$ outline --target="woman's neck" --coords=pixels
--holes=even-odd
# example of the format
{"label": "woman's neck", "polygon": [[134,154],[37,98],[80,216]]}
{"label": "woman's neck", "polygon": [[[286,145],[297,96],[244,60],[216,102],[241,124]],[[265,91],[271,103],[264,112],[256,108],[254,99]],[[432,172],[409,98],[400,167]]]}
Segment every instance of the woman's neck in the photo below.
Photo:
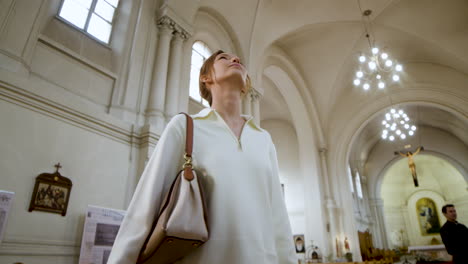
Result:
{"label": "woman's neck", "polygon": [[241,98],[239,90],[229,89],[217,89],[217,93],[212,93],[213,99],[211,108],[216,110],[223,118],[226,122],[230,123],[233,122],[237,122],[241,119],[240,114],[241,116]]}

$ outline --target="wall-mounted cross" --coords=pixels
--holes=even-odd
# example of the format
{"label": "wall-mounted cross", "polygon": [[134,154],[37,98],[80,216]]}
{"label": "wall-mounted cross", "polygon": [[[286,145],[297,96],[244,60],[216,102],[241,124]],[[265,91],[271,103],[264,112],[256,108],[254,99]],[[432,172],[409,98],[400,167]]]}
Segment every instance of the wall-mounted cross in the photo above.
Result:
{"label": "wall-mounted cross", "polygon": [[58,172],[60,168],[62,168],[62,166],[60,164],[60,162],[57,164],[53,166],[56,167],[56,172]]}

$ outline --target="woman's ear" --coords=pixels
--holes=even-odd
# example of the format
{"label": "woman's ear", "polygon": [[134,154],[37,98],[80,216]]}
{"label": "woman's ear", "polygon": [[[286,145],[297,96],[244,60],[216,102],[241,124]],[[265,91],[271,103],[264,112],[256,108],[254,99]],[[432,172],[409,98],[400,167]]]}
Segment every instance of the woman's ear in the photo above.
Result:
{"label": "woman's ear", "polygon": [[201,82],[205,83],[205,85],[210,82],[211,82],[211,80],[210,76],[206,75],[202,75],[200,78]]}

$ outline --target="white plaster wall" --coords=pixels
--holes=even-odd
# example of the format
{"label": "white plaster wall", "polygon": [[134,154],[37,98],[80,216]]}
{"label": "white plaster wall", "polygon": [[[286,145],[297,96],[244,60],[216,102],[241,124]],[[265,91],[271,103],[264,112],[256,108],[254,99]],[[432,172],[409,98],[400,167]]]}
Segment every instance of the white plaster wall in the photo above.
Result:
{"label": "white plaster wall", "polygon": [[[292,230],[294,234],[305,234],[304,193],[303,177],[300,170],[298,142],[295,130],[288,121],[276,120],[265,120],[261,122],[261,127],[269,132],[276,147],[279,166],[280,182],[284,184],[285,198],[286,205],[288,210],[291,223]],[[313,239],[305,237],[306,241]]]}
{"label": "white plaster wall", "polygon": [[[7,261],[13,260],[28,263],[67,263],[78,255],[84,221],[84,216],[88,204],[120,209],[126,209],[126,195],[130,169],[130,146],[126,144],[104,136],[92,130],[83,128],[72,122],[68,122],[42,114],[0,99],[0,118],[2,122],[0,129],[0,147],[1,189],[16,192],[0,254],[0,263],[12,263]],[[41,173],[51,173],[55,171],[53,165],[59,162],[62,164],[61,174],[71,179],[73,183],[66,216],[35,211],[28,213],[28,209],[36,177]],[[32,258],[23,255],[35,254],[27,251],[29,246],[35,253],[42,247],[40,255],[45,256]]]}

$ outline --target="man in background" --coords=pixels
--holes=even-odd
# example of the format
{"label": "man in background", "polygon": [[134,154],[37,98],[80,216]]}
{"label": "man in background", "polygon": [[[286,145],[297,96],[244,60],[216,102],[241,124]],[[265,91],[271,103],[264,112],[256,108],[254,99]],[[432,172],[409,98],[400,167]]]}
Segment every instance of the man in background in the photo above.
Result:
{"label": "man in background", "polygon": [[457,213],[455,208],[453,204],[448,204],[442,207],[442,211],[447,220],[440,230],[441,237],[448,253],[453,256],[453,264],[468,264],[468,228],[464,225],[456,221],[457,217]]}

